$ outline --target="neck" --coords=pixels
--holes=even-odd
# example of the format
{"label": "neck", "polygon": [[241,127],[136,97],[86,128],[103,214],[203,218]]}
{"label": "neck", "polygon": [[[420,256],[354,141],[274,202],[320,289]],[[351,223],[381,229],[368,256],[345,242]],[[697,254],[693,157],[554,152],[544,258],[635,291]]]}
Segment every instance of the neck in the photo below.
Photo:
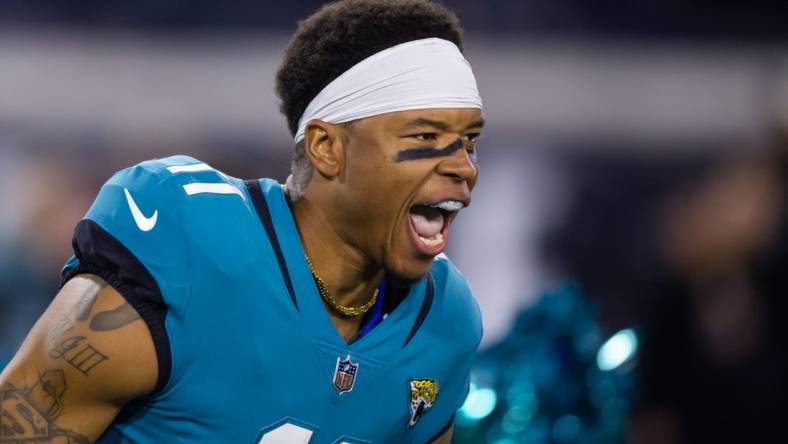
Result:
{"label": "neck", "polygon": [[383,268],[374,263],[359,249],[343,238],[330,217],[330,213],[307,194],[292,204],[294,218],[306,253],[311,260],[317,275],[323,280],[332,299],[340,305],[354,307],[360,306],[369,301],[383,276]]}

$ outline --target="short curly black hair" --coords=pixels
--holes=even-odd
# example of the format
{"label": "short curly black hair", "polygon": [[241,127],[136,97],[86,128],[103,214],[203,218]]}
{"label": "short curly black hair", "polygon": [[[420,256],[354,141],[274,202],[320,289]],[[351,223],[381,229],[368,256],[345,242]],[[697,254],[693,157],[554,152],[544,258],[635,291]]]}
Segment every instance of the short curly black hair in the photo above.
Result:
{"label": "short curly black hair", "polygon": [[462,29],[456,14],[443,5],[424,0],[344,0],[326,5],[300,23],[297,30],[285,51],[284,58],[276,75],[276,92],[281,100],[280,109],[287,119],[289,129],[295,136],[299,120],[311,100],[328,84],[348,69],[368,57],[387,48],[413,40],[435,37],[453,42],[462,50]]}

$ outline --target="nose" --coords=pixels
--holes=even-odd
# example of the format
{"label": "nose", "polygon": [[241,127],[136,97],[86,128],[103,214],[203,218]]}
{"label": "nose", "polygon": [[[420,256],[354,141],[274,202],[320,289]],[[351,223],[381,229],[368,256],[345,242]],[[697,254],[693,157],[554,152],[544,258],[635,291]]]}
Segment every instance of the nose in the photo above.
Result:
{"label": "nose", "polygon": [[439,174],[449,177],[458,181],[463,181],[468,182],[471,187],[474,185],[478,174],[478,164],[472,159],[470,154],[465,149],[461,149],[444,159],[438,164],[436,169]]}

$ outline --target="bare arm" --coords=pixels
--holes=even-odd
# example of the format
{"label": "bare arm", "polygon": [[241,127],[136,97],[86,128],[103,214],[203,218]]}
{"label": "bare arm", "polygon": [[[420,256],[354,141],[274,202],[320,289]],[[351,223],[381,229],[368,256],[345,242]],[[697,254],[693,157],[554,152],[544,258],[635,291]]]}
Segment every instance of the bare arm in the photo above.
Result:
{"label": "bare arm", "polygon": [[0,376],[0,444],[19,444],[31,442],[38,444],[89,444],[98,439],[126,402],[151,392],[156,384],[157,368],[155,349],[148,329],[137,313],[118,292],[99,278],[91,275],[80,275],[70,280],[61,290],[46,311],[34,326],[14,358]]}

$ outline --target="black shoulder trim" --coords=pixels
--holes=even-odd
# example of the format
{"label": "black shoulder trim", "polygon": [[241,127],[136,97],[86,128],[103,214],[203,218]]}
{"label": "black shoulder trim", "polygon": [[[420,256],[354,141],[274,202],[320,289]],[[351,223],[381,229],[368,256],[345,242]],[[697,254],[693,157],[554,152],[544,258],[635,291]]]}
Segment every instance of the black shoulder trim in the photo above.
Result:
{"label": "black shoulder trim", "polygon": [[158,392],[167,384],[171,374],[172,360],[169,340],[165,327],[165,321],[168,308],[164,301],[159,285],[147,269],[134,255],[131,251],[94,221],[85,218],[76,226],[72,243],[75,255],[79,260],[79,265],[64,270],[61,279],[61,287],[69,280],[78,274],[89,273],[99,276],[120,293],[139,314],[146,324],[152,337],[156,353],[158,366],[158,379],[152,395]]}
{"label": "black shoulder trim", "polygon": [[445,432],[451,428],[454,422],[455,414],[453,413],[446,424],[429,440],[428,439],[427,443],[431,443],[437,441]]}
{"label": "black shoulder trim", "polygon": [[403,346],[406,346],[410,341],[423,323],[433,302],[434,292],[434,282],[431,273],[427,273],[427,286],[423,303],[421,307],[416,320]]}
{"label": "black shoulder trim", "polygon": [[291,299],[296,309],[299,309],[292,282],[284,257],[283,253],[274,229],[273,222],[267,202],[262,192],[259,180],[246,180],[245,183],[249,191],[250,196],[259,218],[262,223],[274,250],[281,272]]}

